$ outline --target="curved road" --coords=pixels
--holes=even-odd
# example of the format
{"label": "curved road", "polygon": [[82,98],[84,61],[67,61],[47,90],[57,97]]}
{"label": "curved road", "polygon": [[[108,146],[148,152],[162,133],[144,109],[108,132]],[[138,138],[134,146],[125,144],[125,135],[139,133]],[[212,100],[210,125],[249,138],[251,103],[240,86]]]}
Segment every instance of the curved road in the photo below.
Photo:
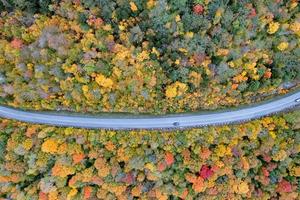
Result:
{"label": "curved road", "polygon": [[85,128],[99,128],[120,130],[121,129],[164,129],[181,128],[198,127],[212,125],[227,124],[247,121],[265,116],[295,107],[300,105],[300,91],[287,95],[277,100],[250,107],[240,109],[207,113],[208,114],[194,113],[179,114],[156,116],[118,115],[101,116],[97,117],[92,115],[71,115],[59,113],[24,111],[3,106],[0,106],[0,117],[8,118],[31,123],[55,125],[56,126],[65,126]]}

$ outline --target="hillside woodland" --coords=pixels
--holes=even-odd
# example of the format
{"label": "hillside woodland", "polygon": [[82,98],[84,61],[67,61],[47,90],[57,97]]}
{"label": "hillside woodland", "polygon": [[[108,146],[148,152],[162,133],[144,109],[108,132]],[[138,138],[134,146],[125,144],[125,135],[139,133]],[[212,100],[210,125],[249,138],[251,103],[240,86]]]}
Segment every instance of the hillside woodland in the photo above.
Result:
{"label": "hillside woodland", "polygon": [[0,120],[0,198],[6,199],[35,200],[57,200],[102,199],[108,200],[123,199],[157,199],[161,200],[172,199],[259,199],[271,199],[294,200],[299,199],[300,181],[300,111],[283,115],[270,117],[239,125],[226,126],[166,132],[154,131],[115,131],[93,130],[66,128],[57,128],[49,126],[28,124],[6,120]]}
{"label": "hillside woodland", "polygon": [[23,0],[0,0],[0,103],[16,107],[38,110],[64,110],[82,112],[111,112],[156,113],[179,112],[214,109],[252,103],[273,95],[286,93],[291,86],[299,83],[300,71],[299,63],[300,53],[300,15],[297,0],[161,0],[83,0],[44,0],[27,1]]}

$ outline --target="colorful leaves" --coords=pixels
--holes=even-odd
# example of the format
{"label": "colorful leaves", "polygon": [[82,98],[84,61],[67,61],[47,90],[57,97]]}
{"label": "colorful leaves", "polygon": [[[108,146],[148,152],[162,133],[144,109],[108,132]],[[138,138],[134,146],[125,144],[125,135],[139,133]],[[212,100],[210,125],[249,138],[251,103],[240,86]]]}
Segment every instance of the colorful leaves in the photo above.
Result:
{"label": "colorful leaves", "polygon": [[115,149],[115,145],[112,143],[114,142],[108,141],[105,146],[105,148],[109,151],[114,151]]}
{"label": "colorful leaves", "polygon": [[247,171],[250,169],[250,165],[247,159],[248,158],[242,157],[241,158],[242,168]]}
{"label": "colorful leaves", "polygon": [[42,146],[41,150],[46,153],[50,153],[53,154],[57,153],[58,149],[58,142],[56,140],[52,139],[47,139],[42,145]]}
{"label": "colorful leaves", "polygon": [[122,178],[121,181],[127,184],[133,184],[135,181],[135,177],[133,173],[131,172],[127,173],[126,173],[125,177]]}
{"label": "colorful leaves", "polygon": [[[156,167],[159,172],[161,172],[165,170],[166,168],[171,166],[175,161],[174,155],[170,152],[167,151],[164,156],[164,160],[158,162]],[[153,166],[149,169],[152,171],[154,171],[154,166],[150,165]]]}
{"label": "colorful leaves", "polygon": [[136,12],[138,9],[135,3],[131,1],[129,4],[130,4],[130,9],[134,12]]}
{"label": "colorful leaves", "polygon": [[71,189],[67,196],[67,200],[70,200],[74,198],[74,197],[78,192],[79,191],[75,188]]}
{"label": "colorful leaves", "polygon": [[275,155],[274,154],[272,158],[274,159],[272,160],[279,161],[283,161],[287,156],[287,154],[285,150],[282,150],[278,151]]}
{"label": "colorful leaves", "polygon": [[[192,199],[201,194],[204,198],[224,198],[224,194],[240,198],[259,198],[266,196],[273,198],[280,196],[289,199],[296,199],[297,189],[297,178],[300,173],[293,153],[298,151],[295,138],[297,133],[292,128],[297,121],[286,123],[285,118],[279,117],[268,117],[263,119],[239,125],[206,128],[172,132],[118,131],[89,130],[69,128],[57,128],[40,125],[36,126],[36,131],[41,130],[38,135],[26,136],[31,126],[23,123],[14,124],[12,121],[0,123],[4,133],[9,133],[8,141],[5,145],[4,156],[0,156],[4,161],[1,167],[5,170],[0,173],[0,182],[18,188],[35,173],[45,174],[45,170],[49,171],[48,175],[30,185],[33,189],[38,187],[44,194],[38,192],[34,193],[16,189],[14,193],[37,198],[38,196],[56,199],[60,198],[71,199],[77,198],[88,199],[99,197],[105,199],[112,195],[119,199],[123,198],[127,199],[137,197],[168,199],[172,195],[177,198]],[[55,156],[40,150],[52,149],[57,144]],[[278,134],[274,139],[268,132],[270,128]],[[265,134],[259,134],[254,138],[249,139],[245,137],[258,132]],[[0,187],[0,192],[7,194],[12,193]],[[205,139],[211,137],[210,143]],[[289,137],[287,145],[285,137]],[[262,186],[257,189],[258,185]]]}
{"label": "colorful leaves", "polygon": [[103,21],[101,18],[97,18],[94,16],[90,16],[88,20],[87,19],[87,23],[91,26],[93,26],[98,29],[102,26],[104,22]]}
{"label": "colorful leaves", "polygon": [[24,139],[23,145],[21,146],[23,146],[26,151],[27,149],[27,151],[31,149],[33,145],[33,141],[30,139],[26,139],[25,141]]}
{"label": "colorful leaves", "polygon": [[200,158],[204,160],[205,160],[209,158],[212,152],[208,149],[210,148],[202,148],[200,152]]}
{"label": "colorful leaves", "polygon": [[240,83],[248,80],[248,76],[247,78],[246,75],[248,73],[244,72],[240,74],[235,76],[233,79],[234,82],[236,83]]}
{"label": "colorful leaves", "polygon": [[227,56],[229,54],[229,50],[227,49],[218,49],[218,51],[216,53],[217,56]]}
{"label": "colorful leaves", "polygon": [[186,84],[178,82],[176,82],[171,85],[167,86],[166,91],[165,93],[166,97],[170,98],[174,98],[174,97],[183,95],[186,91],[188,88]]}
{"label": "colorful leaves", "polygon": [[272,34],[276,33],[280,26],[281,25],[277,22],[273,22],[269,23],[268,31],[266,31],[270,34]]}
{"label": "colorful leaves", "polygon": [[176,87],[170,86],[168,86],[166,90],[166,97],[171,98],[173,98],[177,96],[177,91]]}
{"label": "colorful leaves", "polygon": [[198,15],[202,14],[204,10],[203,6],[199,4],[195,4],[197,5],[194,5],[193,10],[194,13]]}
{"label": "colorful leaves", "polygon": [[16,49],[20,49],[23,45],[23,43],[21,39],[15,38],[11,41],[11,46]]}
{"label": "colorful leaves", "polygon": [[[192,111],[232,106],[252,102],[254,98],[288,91],[281,89],[285,82],[295,82],[298,76],[298,52],[300,29],[297,2],[293,0],[283,3],[264,1],[254,2],[237,1],[233,4],[223,4],[218,1],[202,0],[157,1],[153,0],[83,1],[54,1],[46,8],[46,14],[34,11],[35,15],[16,9],[12,12],[1,12],[0,30],[0,97],[4,103],[22,108],[90,112],[111,112],[162,113]],[[166,132],[154,131],[119,131],[89,130],[32,125],[2,120],[0,138],[0,195],[14,199],[118,199],[168,199],[172,198],[193,199],[264,199],[299,199],[297,188],[300,172],[296,157],[300,150],[297,137],[298,121],[289,115],[287,123],[283,117],[270,117],[240,125]]]}
{"label": "colorful leaves", "polygon": [[39,193],[39,200],[48,200],[48,197],[46,193],[40,192]]}
{"label": "colorful leaves", "polygon": [[[188,173],[186,175],[185,173],[185,178],[188,182],[192,183],[192,188],[196,193],[203,192],[204,192],[206,188],[203,177],[194,175],[195,174]],[[206,173],[205,175],[207,175]]]}
{"label": "colorful leaves", "polygon": [[292,192],[292,187],[291,183],[284,179],[278,183],[278,186],[276,190],[279,192]]}
{"label": "colorful leaves", "polygon": [[[59,109],[84,112],[110,112],[159,113],[194,111],[250,103],[254,97],[263,93],[267,96],[278,93],[284,81],[294,82],[298,73],[296,64],[298,59],[294,51],[297,46],[300,26],[295,11],[298,5],[296,2],[277,4],[270,13],[268,3],[262,2],[259,6],[241,1],[235,5],[229,4],[219,5],[217,1],[207,1],[199,0],[191,2],[185,0],[175,3],[169,0],[161,5],[157,0],[148,0],[143,2],[131,0],[126,2],[91,3],[89,4],[78,1],[71,3],[64,1],[58,6],[54,1],[47,6],[52,10],[47,14],[41,13],[29,14],[28,24],[24,24],[23,12],[13,13],[4,13],[0,22],[1,29],[0,44],[0,65],[4,66],[0,81],[4,83],[11,79],[16,81],[2,85],[4,103],[25,108],[55,110]],[[277,71],[275,76],[266,68],[273,64]],[[251,33],[251,40],[239,37],[245,33]],[[283,34],[275,34],[281,27]],[[246,65],[256,62],[257,66]],[[242,9],[236,10],[236,6]]]}
{"label": "colorful leaves", "polygon": [[75,153],[75,155],[74,153],[72,157],[73,159],[73,163],[75,164],[79,163],[84,159],[85,155],[82,153]]}
{"label": "colorful leaves", "polygon": [[200,174],[200,175],[204,180],[210,178],[214,173],[214,172],[208,165],[204,165],[201,167]]}
{"label": "colorful leaves", "polygon": [[165,170],[167,166],[166,162],[162,161],[163,162],[159,162],[157,168],[160,172],[161,172]]}
{"label": "colorful leaves", "polygon": [[132,196],[137,197],[139,197],[140,196],[142,192],[142,188],[139,186],[134,187],[131,191],[132,195]]}
{"label": "colorful leaves", "polygon": [[265,177],[269,177],[269,170],[268,172],[267,168],[263,167],[262,170],[262,172]]}
{"label": "colorful leaves", "polygon": [[269,70],[265,72],[264,77],[265,78],[269,79],[270,77],[271,79],[272,74],[273,73]]}
{"label": "colorful leaves", "polygon": [[252,18],[256,16],[257,15],[256,10],[255,8],[251,8],[250,14],[247,16],[250,18]]}
{"label": "colorful leaves", "polygon": [[173,154],[169,152],[166,152],[165,155],[165,161],[167,165],[167,166],[171,166],[174,162],[175,160]]}
{"label": "colorful leaves", "polygon": [[112,88],[114,84],[112,80],[113,79],[107,78],[103,75],[102,74],[98,74],[95,79],[96,82],[101,86],[105,88],[111,89]]}
{"label": "colorful leaves", "polygon": [[233,89],[231,90],[236,90],[237,89],[239,85],[237,84],[232,84],[231,88]]}
{"label": "colorful leaves", "polygon": [[55,163],[54,167],[52,169],[52,176],[57,176],[63,178],[67,177],[67,176],[75,173],[75,169],[72,167],[60,164],[61,163]]}
{"label": "colorful leaves", "polygon": [[184,189],[182,193],[181,193],[179,197],[182,199],[186,199],[186,197],[187,197],[189,193],[188,189]]}
{"label": "colorful leaves", "polygon": [[215,14],[215,16],[213,22],[214,25],[218,24],[220,22],[223,12],[224,14],[224,9],[225,8],[222,7],[218,8]]}
{"label": "colorful leaves", "polygon": [[231,150],[230,148],[225,146],[226,145],[220,144],[222,145],[218,145],[218,147],[217,147],[215,152],[218,157],[223,157],[227,155],[231,155]]}
{"label": "colorful leaves", "polygon": [[296,21],[294,23],[290,24],[289,29],[293,31],[293,32],[299,36],[300,36],[300,22]]}
{"label": "colorful leaves", "polygon": [[156,171],[155,170],[155,166],[151,163],[146,163],[145,168],[151,171],[152,172]]}
{"label": "colorful leaves", "polygon": [[287,49],[289,45],[290,44],[286,42],[282,42],[276,47],[281,51],[283,51]]}
{"label": "colorful leaves", "polygon": [[197,193],[202,192],[206,189],[204,183],[204,179],[200,176],[196,177],[198,176],[188,173],[185,175],[185,179],[189,182],[192,183],[192,187],[195,192]]}
{"label": "colorful leaves", "polygon": [[138,54],[137,59],[139,62],[143,62],[145,60],[149,59],[149,53],[146,51],[142,51],[142,52]]}
{"label": "colorful leaves", "polygon": [[244,181],[234,184],[232,190],[233,188],[233,191],[239,194],[245,194],[249,192],[249,187],[247,182]]}
{"label": "colorful leaves", "polygon": [[204,182],[202,177],[198,177],[197,179],[196,177],[195,183],[194,181],[192,187],[195,192],[197,193],[204,192],[206,188],[205,186],[204,188]]}
{"label": "colorful leaves", "polygon": [[147,8],[149,9],[153,8],[156,4],[156,0],[147,0]]}
{"label": "colorful leaves", "polygon": [[31,126],[29,127],[28,127],[26,131],[26,135],[27,137],[31,137],[35,134],[37,130],[37,126]]}
{"label": "colorful leaves", "polygon": [[97,158],[95,161],[94,165],[95,167],[98,171],[98,175],[103,178],[104,177],[105,177],[110,173],[110,169],[106,162],[105,163],[105,159],[100,157],[101,158]]}
{"label": "colorful leaves", "polygon": [[87,186],[83,188],[83,199],[87,199],[91,198],[92,193],[93,189],[92,187],[88,186]]}
{"label": "colorful leaves", "polygon": [[292,174],[297,177],[300,177],[300,166],[296,167],[295,166],[292,170]]}

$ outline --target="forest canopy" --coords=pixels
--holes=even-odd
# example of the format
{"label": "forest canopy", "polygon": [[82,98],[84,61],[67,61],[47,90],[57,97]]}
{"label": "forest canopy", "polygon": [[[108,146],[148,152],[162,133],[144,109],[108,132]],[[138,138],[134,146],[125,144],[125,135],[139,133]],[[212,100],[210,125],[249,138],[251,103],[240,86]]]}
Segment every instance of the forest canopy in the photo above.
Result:
{"label": "forest canopy", "polygon": [[300,68],[299,64],[300,54],[300,21],[299,6],[296,0],[264,0],[260,1],[246,0],[97,0],[74,1],[66,0],[27,1],[23,0],[0,0],[1,15],[0,22],[0,103],[16,107],[40,110],[65,110],[83,112],[112,112],[157,113],[194,111],[236,106],[255,102],[272,95],[287,93],[292,86],[299,86]]}
{"label": "forest canopy", "polygon": [[0,120],[0,198],[6,199],[57,200],[102,199],[106,200],[145,199],[184,199],[188,200],[199,199],[268,199],[291,200],[299,199],[300,179],[300,111],[278,116],[268,117],[239,125],[213,127],[165,132],[157,131],[112,131],[66,128],[59,128],[43,125],[35,125],[7,120]]}

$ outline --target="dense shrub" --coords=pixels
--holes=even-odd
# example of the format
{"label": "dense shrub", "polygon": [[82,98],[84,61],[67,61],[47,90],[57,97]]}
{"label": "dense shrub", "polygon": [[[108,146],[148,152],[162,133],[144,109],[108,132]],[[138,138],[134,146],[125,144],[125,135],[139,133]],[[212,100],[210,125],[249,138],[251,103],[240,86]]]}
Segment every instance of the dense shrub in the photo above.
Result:
{"label": "dense shrub", "polygon": [[[287,93],[288,86],[299,83],[300,74],[299,59],[300,14],[297,1],[270,0],[258,1],[203,0],[121,0],[73,1],[69,0],[57,1],[7,1],[1,1],[2,9],[0,23],[0,94],[1,102],[24,108],[53,110],[60,109],[87,112],[145,112],[158,113],[192,111],[202,109],[213,109],[247,103],[251,103],[255,99],[275,93]],[[11,4],[14,9],[3,7],[4,2]]]}
{"label": "dense shrub", "polygon": [[7,199],[53,200],[80,199],[183,199],[275,199],[289,200],[299,199],[300,169],[300,141],[299,135],[300,111],[280,116],[274,116],[239,125],[215,127],[167,132],[155,131],[105,131],[68,128],[58,128],[41,125],[33,125],[1,119],[0,126],[0,198]]}

